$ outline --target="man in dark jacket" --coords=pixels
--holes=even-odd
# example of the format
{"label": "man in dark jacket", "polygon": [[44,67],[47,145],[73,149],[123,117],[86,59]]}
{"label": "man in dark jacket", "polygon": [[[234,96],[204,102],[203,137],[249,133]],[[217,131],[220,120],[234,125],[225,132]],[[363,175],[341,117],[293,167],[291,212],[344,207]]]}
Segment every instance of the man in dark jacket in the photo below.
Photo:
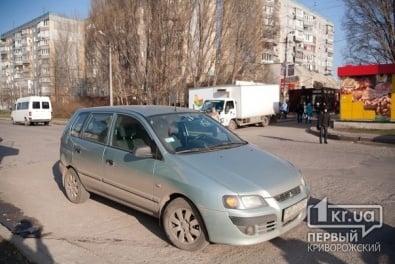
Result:
{"label": "man in dark jacket", "polygon": [[322,144],[322,138],[324,138],[324,143],[327,144],[327,134],[330,121],[330,116],[327,107],[324,107],[323,110],[319,116],[318,123],[318,125],[320,129],[320,144]]}

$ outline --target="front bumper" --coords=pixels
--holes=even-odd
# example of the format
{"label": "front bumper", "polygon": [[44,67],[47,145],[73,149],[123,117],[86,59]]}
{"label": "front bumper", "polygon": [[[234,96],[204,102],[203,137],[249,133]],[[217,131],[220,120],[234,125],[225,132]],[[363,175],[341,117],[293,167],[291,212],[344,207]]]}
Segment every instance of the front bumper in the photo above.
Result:
{"label": "front bumper", "polygon": [[288,201],[280,202],[273,198],[267,199],[269,206],[265,208],[243,211],[239,210],[217,211],[204,209],[200,208],[201,213],[205,222],[210,241],[214,243],[237,245],[250,245],[260,243],[275,238],[299,225],[305,219],[307,212],[307,205],[308,195],[299,195],[293,199],[289,199]]}

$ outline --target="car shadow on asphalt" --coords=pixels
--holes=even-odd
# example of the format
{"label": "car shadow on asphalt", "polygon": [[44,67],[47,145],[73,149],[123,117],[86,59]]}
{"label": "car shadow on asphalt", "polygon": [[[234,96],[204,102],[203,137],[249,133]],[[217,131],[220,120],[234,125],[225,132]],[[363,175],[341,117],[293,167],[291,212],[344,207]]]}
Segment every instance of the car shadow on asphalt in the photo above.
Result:
{"label": "car shadow on asphalt", "polygon": [[[118,210],[124,213],[136,218],[136,220],[140,223],[148,230],[161,239],[169,243],[164,232],[161,228],[158,219],[149,215],[140,212],[124,205],[111,200],[104,197],[96,194],[90,193],[90,199],[91,199],[105,205]],[[59,166],[60,161],[57,161],[52,167],[52,172],[54,177],[54,181],[55,181],[60,191],[64,194],[64,198],[67,199],[66,193],[64,188],[62,179],[62,175],[60,171]]]}
{"label": "car shadow on asphalt", "polygon": [[64,195],[66,195],[65,190],[63,186],[62,177],[62,175],[59,168],[60,163],[59,159],[52,167],[52,173],[54,177],[54,181],[55,181],[59,189],[60,190],[61,190]]}
{"label": "car shadow on asphalt", "polygon": [[158,219],[152,216],[143,213],[126,206],[122,204],[118,203],[99,195],[91,193],[90,199],[94,200],[100,203],[110,207],[118,210],[133,217],[148,230],[151,232],[159,238],[168,243],[171,243],[167,240],[166,236],[164,232],[161,228]]}
{"label": "car shadow on asphalt", "polygon": [[[0,145],[0,164],[5,156],[7,156],[18,155],[19,153],[19,149],[18,149],[3,145]],[[3,140],[0,136],[0,144]]]}

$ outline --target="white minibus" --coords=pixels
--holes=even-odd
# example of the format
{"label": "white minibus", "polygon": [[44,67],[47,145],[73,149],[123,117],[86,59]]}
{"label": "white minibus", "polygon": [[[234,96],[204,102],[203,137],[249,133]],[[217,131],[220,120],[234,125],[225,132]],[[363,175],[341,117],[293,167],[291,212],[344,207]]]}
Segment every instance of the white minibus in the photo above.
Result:
{"label": "white minibus", "polygon": [[49,97],[45,96],[31,96],[27,97],[23,97],[18,99],[14,105],[11,114],[11,119],[13,123],[23,123],[26,125],[41,123],[48,125],[52,118],[52,108],[51,103]]}

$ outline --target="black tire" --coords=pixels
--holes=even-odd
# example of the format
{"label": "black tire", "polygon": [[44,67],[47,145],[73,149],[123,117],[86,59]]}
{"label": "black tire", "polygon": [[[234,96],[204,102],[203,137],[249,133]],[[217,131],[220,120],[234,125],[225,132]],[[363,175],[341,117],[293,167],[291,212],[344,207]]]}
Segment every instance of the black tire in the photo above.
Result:
{"label": "black tire", "polygon": [[164,230],[168,238],[173,245],[181,249],[189,251],[194,251],[201,250],[209,244],[207,237],[207,233],[200,215],[196,208],[188,201],[182,198],[176,198],[166,206],[162,219]]}
{"label": "black tire", "polygon": [[64,176],[63,183],[66,195],[71,202],[76,203],[82,203],[89,199],[90,195],[89,193],[82,184],[77,173],[74,169],[70,168],[66,172]]}
{"label": "black tire", "polygon": [[237,129],[237,125],[235,121],[233,120],[232,119],[229,123],[228,128],[229,130],[233,131]]}

